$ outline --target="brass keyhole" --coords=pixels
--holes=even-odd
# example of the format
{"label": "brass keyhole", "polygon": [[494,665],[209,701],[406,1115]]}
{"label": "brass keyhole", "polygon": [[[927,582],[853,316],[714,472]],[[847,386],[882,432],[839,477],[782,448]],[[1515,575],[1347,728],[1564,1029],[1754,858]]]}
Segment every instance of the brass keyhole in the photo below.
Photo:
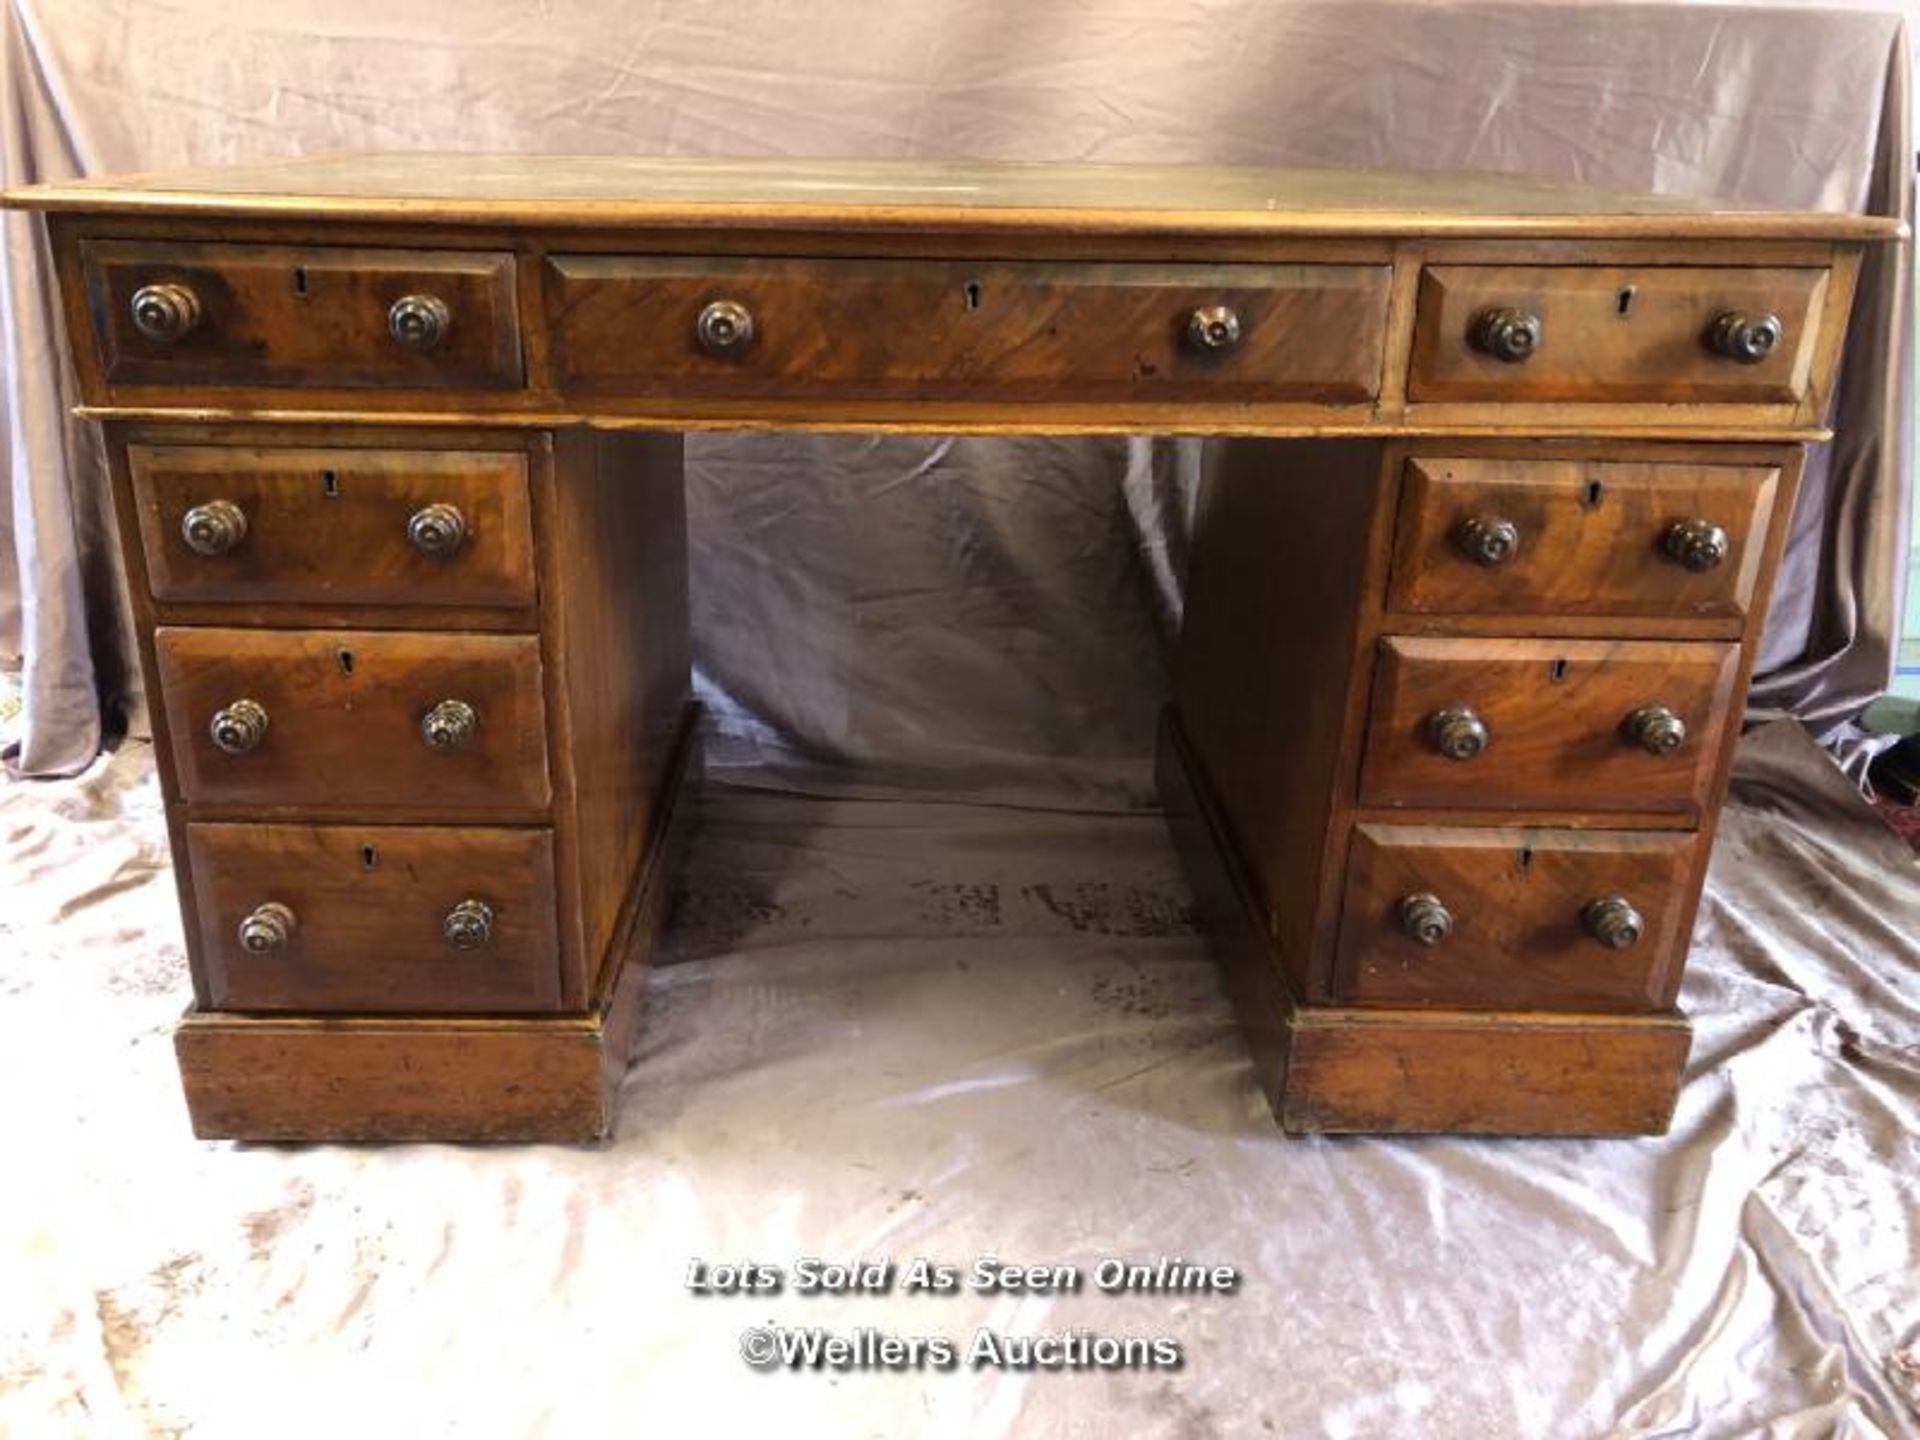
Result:
{"label": "brass keyhole", "polygon": [[968,281],[963,287],[963,297],[966,310],[975,311],[980,308],[982,300],[982,287],[979,281]]}
{"label": "brass keyhole", "polygon": [[333,498],[338,497],[340,490],[337,471],[329,469],[322,472],[322,479],[323,493],[326,497]]}
{"label": "brass keyhole", "polygon": [[352,649],[342,648],[337,651],[337,661],[341,674],[345,676],[350,676],[354,673],[355,657]]}
{"label": "brass keyhole", "polygon": [[1628,316],[1637,294],[1636,287],[1629,285],[1619,291],[1616,300],[1616,312],[1618,316],[1623,318]]}
{"label": "brass keyhole", "polygon": [[1584,490],[1582,503],[1586,508],[1593,509],[1600,507],[1603,496],[1603,483],[1595,478],[1587,482]]}
{"label": "brass keyhole", "polygon": [[1550,680],[1556,684],[1564,682],[1567,676],[1569,667],[1568,662],[1565,658],[1558,658],[1552,662],[1550,669]]}
{"label": "brass keyhole", "polygon": [[372,843],[361,846],[360,855],[363,870],[372,871],[378,866],[378,850]]}

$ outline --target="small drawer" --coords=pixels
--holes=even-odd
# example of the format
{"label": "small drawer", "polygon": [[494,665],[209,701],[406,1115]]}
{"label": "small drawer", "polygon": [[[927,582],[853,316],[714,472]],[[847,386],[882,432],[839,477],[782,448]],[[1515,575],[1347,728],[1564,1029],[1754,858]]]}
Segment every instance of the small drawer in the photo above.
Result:
{"label": "small drawer", "polygon": [[1421,277],[1408,393],[1411,400],[1651,403],[1726,402],[1792,404],[1806,394],[1829,278],[1826,269],[1645,267],[1473,266],[1429,267]]}
{"label": "small drawer", "polygon": [[155,632],[157,663],[180,798],[192,802],[289,806],[428,807],[439,810],[540,808],[550,801],[539,647],[534,636],[354,631],[297,631],[162,627]]}
{"label": "small drawer", "polygon": [[106,380],[111,385],[501,390],[520,387],[524,376],[515,294],[515,261],[510,253],[112,241],[81,242],[85,287]]}
{"label": "small drawer", "polygon": [[556,363],[563,386],[576,394],[641,393],[698,398],[989,399],[1043,403],[1200,400],[1353,402],[1377,395],[1382,370],[1389,269],[1365,265],[1154,265],[852,260],[641,260],[621,257],[561,256],[550,261],[548,288]]}
{"label": "small drawer", "polygon": [[1402,487],[1389,593],[1390,610],[1432,614],[1552,614],[1581,616],[1736,618],[1747,615],[1761,566],[1781,472],[1774,467],[1694,464],[1423,458],[1408,462]]}
{"label": "small drawer", "polygon": [[152,595],[160,602],[251,602],[528,608],[535,600],[527,461],[521,453],[138,446],[129,447],[129,465]]}
{"label": "small drawer", "polygon": [[1371,701],[1360,803],[1381,807],[1698,813],[1711,786],[1737,670],[1738,647],[1734,644],[1396,637],[1382,641]]}
{"label": "small drawer", "polygon": [[1698,838],[1691,834],[1361,825],[1352,840],[1337,953],[1336,1000],[1356,1004],[1457,1006],[1467,1008],[1626,1011],[1663,1008],[1672,968],[1682,954],[1695,890]]}
{"label": "small drawer", "polygon": [[386,1012],[550,1012],[561,1005],[552,834],[544,829],[453,829],[404,826],[321,826],[196,823],[186,827],[195,928],[213,1006],[228,1010]]}

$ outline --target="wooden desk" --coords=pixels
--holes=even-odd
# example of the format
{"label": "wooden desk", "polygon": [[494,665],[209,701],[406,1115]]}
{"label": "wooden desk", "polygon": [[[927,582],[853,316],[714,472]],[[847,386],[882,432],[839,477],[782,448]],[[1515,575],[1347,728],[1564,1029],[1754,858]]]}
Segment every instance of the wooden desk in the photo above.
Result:
{"label": "wooden desk", "polygon": [[735,163],[398,156],[330,159],[24,189],[6,203],[46,211],[86,413],[103,424],[150,695],[197,1001],[176,1038],[196,1132],[213,1137],[579,1140],[604,1134],[699,763],[688,670],[680,431],[760,427],[1215,435],[1160,761],[1161,786],[1274,1110],[1287,1129],[1631,1134],[1666,1127],[1689,1044],[1676,997],[1738,719],[1807,443],[1819,437],[1864,246],[1898,236],[1893,220],[1765,212],[1481,178],[1034,166]]}

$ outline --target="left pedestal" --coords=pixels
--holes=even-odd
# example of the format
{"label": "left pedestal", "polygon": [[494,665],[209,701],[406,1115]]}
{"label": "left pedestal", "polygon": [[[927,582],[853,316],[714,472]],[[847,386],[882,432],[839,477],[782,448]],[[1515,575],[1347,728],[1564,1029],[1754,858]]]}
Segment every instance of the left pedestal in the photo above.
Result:
{"label": "left pedestal", "polygon": [[699,769],[697,712],[688,699],[685,526],[679,437],[557,432],[167,423],[107,428],[116,505],[137,619],[195,992],[176,1044],[196,1134],[250,1140],[593,1140],[607,1135],[651,948],[666,910]]}

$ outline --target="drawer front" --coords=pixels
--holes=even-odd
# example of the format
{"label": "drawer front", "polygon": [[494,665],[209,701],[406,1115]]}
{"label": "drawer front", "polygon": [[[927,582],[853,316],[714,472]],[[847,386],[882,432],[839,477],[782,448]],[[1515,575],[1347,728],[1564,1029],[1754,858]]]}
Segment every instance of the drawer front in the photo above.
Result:
{"label": "drawer front", "polygon": [[1047,403],[1198,400],[1352,402],[1376,395],[1381,375],[1389,275],[1385,266],[1299,265],[1064,265],[923,261],[653,260],[607,257],[556,257],[548,275],[556,364],[564,387],[577,393],[655,392],[692,397],[822,397],[920,400],[997,398]]}
{"label": "drawer front", "polygon": [[[1361,778],[1361,802],[1373,806],[1524,810],[1580,810],[1697,813],[1709,792],[1736,677],[1738,647],[1733,644],[1395,637],[1381,642]],[[1685,731],[1677,737],[1670,724],[1653,724],[1663,711]]]}
{"label": "drawer front", "polygon": [[1693,909],[1698,838],[1690,834],[1363,825],[1355,830],[1349,859],[1335,979],[1336,999],[1349,1003],[1578,1010],[1646,1010],[1663,1007],[1667,981],[1689,937],[1681,932]]}
{"label": "drawer front", "polygon": [[518,388],[524,379],[511,253],[195,244],[140,241],[91,241],[80,245],[86,289],[106,380],[112,385],[383,387],[429,390]]}
{"label": "drawer front", "polygon": [[181,798],[187,801],[291,806],[430,807],[447,810],[543,807],[550,801],[539,648],[533,636],[350,631],[293,631],[163,627],[155,632],[158,667]]}
{"label": "drawer front", "polygon": [[235,1010],[327,1010],[362,1013],[551,1011],[560,1003],[552,833],[543,829],[453,829],[401,826],[328,827],[204,823],[187,826],[196,929],[214,1006]]}
{"label": "drawer front", "polygon": [[530,607],[535,600],[527,464],[521,453],[135,446],[129,448],[130,470],[152,594],[160,602],[245,602]]}
{"label": "drawer front", "polygon": [[[1694,402],[1794,403],[1806,393],[1829,276],[1825,269],[1500,266],[1440,266],[1422,273],[1408,393],[1412,401],[1472,400],[1675,403]],[[1752,358],[1766,316],[1777,322],[1776,336],[1761,358]],[[1532,345],[1526,344],[1525,321],[1532,321]]]}
{"label": "drawer front", "polygon": [[1425,458],[1408,462],[1402,488],[1389,595],[1389,607],[1402,612],[1464,614],[1548,613],[1602,616],[1741,617],[1747,613],[1760,572],[1780,474],[1772,466]]}

